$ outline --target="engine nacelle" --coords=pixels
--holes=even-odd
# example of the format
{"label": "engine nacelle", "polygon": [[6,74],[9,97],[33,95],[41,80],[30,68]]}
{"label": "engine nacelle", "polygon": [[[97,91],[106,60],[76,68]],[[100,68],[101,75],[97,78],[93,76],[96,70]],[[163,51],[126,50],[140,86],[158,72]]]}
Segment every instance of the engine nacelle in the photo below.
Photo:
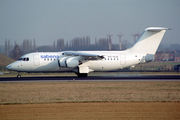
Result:
{"label": "engine nacelle", "polygon": [[74,67],[75,67],[79,65],[79,60],[75,57],[61,57],[58,62],[59,62],[58,65],[59,63],[59,67],[71,67],[69,68]]}
{"label": "engine nacelle", "polygon": [[75,57],[71,57],[67,59],[66,62],[67,67],[77,67],[79,64],[79,60]]}
{"label": "engine nacelle", "polygon": [[59,62],[59,67],[67,67],[66,62],[67,57],[61,57],[58,62]]}

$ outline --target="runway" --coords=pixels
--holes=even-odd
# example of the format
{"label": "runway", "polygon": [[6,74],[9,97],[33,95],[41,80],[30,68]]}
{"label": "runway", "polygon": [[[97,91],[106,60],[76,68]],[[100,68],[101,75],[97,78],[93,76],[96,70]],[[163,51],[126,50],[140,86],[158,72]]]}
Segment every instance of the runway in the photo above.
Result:
{"label": "runway", "polygon": [[118,76],[92,76],[84,77],[68,76],[61,76],[41,77],[22,77],[19,79],[15,77],[0,77],[0,82],[44,82],[53,81],[62,82],[79,81],[85,82],[102,81],[180,81],[180,76],[178,75],[122,75]]}

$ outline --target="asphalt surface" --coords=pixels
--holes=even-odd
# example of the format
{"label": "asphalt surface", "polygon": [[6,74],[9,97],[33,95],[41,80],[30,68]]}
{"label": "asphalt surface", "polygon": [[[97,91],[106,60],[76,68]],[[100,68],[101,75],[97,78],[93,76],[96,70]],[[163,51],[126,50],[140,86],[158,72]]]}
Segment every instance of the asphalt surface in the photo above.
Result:
{"label": "asphalt surface", "polygon": [[122,76],[93,76],[83,77],[69,76],[65,77],[63,76],[59,76],[43,77],[23,77],[19,78],[13,77],[2,77],[0,78],[0,82],[35,82],[40,81],[38,82],[49,81],[57,81],[61,82],[68,81],[66,82],[73,81],[104,81],[158,81],[180,81],[180,75],[129,75],[125,76],[121,75]]}

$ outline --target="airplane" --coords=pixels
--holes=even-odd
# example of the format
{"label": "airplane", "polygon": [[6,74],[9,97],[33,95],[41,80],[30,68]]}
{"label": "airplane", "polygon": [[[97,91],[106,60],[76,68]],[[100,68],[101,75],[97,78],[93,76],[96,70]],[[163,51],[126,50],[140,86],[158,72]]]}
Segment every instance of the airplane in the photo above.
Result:
{"label": "airplane", "polygon": [[121,51],[72,51],[50,52],[36,52],[23,55],[20,59],[6,66],[6,69],[18,72],[17,78],[21,78],[21,76],[19,72],[24,72],[33,73],[38,72],[42,73],[51,72],[72,72],[76,73],[78,77],[87,77],[89,72],[104,71],[113,71],[121,69],[128,67],[134,66],[138,64],[145,63],[153,61],[154,57],[154,56],[161,41],[166,31],[166,30],[170,30],[169,28],[161,27],[150,27],[145,29],[133,45],[129,48],[125,50]]}

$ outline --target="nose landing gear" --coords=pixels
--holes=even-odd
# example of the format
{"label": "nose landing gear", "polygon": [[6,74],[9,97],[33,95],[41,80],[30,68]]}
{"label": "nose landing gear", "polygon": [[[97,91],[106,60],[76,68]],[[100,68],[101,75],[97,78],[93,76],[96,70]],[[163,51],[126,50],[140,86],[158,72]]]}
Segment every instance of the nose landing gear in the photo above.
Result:
{"label": "nose landing gear", "polygon": [[20,79],[21,77],[21,76],[18,72],[17,78]]}

